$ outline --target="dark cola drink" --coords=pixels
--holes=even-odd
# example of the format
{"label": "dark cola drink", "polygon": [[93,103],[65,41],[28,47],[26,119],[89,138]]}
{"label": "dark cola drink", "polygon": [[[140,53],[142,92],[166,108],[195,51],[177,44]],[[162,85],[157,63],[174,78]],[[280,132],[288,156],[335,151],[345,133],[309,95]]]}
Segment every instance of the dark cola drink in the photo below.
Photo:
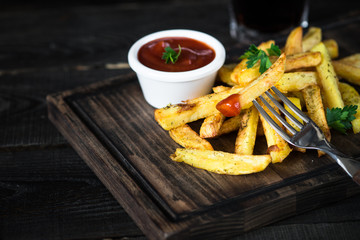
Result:
{"label": "dark cola drink", "polygon": [[308,1],[306,0],[286,1],[274,0],[267,3],[256,1],[230,0],[230,30],[232,37],[240,41],[259,42],[257,41],[267,40],[264,38],[272,38],[277,34],[279,35],[288,31],[292,28],[300,25],[304,27],[308,27]]}

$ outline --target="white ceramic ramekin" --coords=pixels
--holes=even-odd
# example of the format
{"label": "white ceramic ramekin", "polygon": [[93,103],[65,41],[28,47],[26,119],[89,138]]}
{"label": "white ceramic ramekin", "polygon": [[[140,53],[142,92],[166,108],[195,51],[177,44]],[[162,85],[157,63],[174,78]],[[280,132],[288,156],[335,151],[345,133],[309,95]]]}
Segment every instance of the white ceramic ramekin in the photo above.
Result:
{"label": "white ceramic ramekin", "polygon": [[[180,29],[176,30],[167,30],[154,33],[146,36],[136,41],[130,49],[128,55],[128,61],[130,66],[136,73],[143,93],[146,101],[155,108],[161,108],[166,106],[169,104],[176,104],[188,99],[196,98],[197,97],[208,94],[210,92],[215,80],[217,72],[224,63],[225,59],[225,50],[223,45],[215,38],[207,34],[197,31],[191,30]],[[205,43],[215,51],[215,57],[212,62],[203,67],[194,70],[179,72],[168,72],[151,69],[138,61],[138,51],[143,45],[153,40],[165,37],[185,37],[194,39]]]}

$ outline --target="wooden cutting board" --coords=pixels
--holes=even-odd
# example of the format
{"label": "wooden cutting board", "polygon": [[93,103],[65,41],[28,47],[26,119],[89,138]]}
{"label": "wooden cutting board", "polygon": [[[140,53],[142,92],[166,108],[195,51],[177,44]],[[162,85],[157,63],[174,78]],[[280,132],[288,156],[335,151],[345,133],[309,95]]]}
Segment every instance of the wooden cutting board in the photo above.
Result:
{"label": "wooden cutting board", "polygon": [[[270,165],[265,171],[251,175],[237,176],[221,175],[194,168],[182,163],[173,162],[169,157],[179,146],[173,142],[168,133],[155,122],[153,115],[154,109],[145,102],[135,75],[131,73],[88,86],[47,96],[49,118],[138,225],[149,239],[217,239],[226,238],[332,202],[340,200],[360,192],[360,188],[331,160],[326,157],[318,158],[316,151],[309,151],[305,154],[294,152],[282,163]],[[333,143],[345,152],[359,154],[360,135],[333,135]],[[210,141],[216,150],[234,151],[235,134],[229,134]],[[267,150],[264,137],[258,137],[255,153],[260,154]],[[199,123],[195,122],[191,126],[198,129]]]}

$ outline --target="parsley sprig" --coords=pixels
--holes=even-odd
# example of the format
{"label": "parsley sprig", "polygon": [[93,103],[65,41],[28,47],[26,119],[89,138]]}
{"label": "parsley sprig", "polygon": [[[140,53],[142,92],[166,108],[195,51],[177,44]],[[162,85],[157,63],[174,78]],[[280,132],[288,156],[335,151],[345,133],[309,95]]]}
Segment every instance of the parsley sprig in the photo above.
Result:
{"label": "parsley sprig", "polygon": [[174,64],[178,59],[181,53],[181,47],[182,46],[178,45],[178,52],[177,52],[169,46],[164,49],[165,51],[164,53],[163,51],[162,59],[166,61],[164,62],[167,64],[170,62]]}
{"label": "parsley sprig", "polygon": [[259,71],[261,74],[265,72],[272,64],[269,58],[269,56],[280,56],[281,52],[281,51],[277,45],[271,44],[270,48],[266,49],[268,56],[265,51],[262,50],[257,48],[255,44],[251,44],[249,48],[240,58],[241,59],[247,59],[249,60],[245,63],[247,64],[247,68],[251,68],[252,67],[260,60],[260,66]]}
{"label": "parsley sprig", "polygon": [[357,111],[357,105],[348,105],[343,108],[333,108],[331,109],[327,108],[326,111],[326,118],[329,126],[334,129],[344,134],[346,134],[346,130],[350,129],[352,127],[351,122],[351,121],[355,119],[355,115]]}

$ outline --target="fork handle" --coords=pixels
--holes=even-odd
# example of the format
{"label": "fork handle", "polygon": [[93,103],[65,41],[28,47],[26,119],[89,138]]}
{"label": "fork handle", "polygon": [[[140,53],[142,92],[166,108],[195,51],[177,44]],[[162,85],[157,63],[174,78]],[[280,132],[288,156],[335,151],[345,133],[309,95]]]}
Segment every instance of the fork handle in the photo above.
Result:
{"label": "fork handle", "polygon": [[358,161],[352,158],[345,156],[344,155],[340,153],[334,152],[334,150],[333,148],[331,152],[327,152],[329,156],[333,158],[344,170],[349,176],[351,176],[354,181],[359,185],[360,185],[360,161]]}

